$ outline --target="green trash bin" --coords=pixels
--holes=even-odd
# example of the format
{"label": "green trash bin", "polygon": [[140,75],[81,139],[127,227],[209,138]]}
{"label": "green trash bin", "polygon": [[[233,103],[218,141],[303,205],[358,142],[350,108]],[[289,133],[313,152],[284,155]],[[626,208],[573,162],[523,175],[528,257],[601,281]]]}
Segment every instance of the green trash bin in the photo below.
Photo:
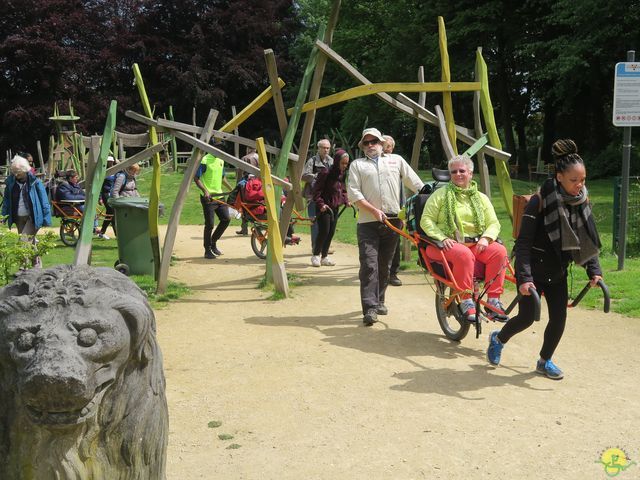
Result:
{"label": "green trash bin", "polygon": [[114,210],[117,235],[118,253],[119,257],[114,266],[119,271],[127,275],[154,275],[154,261],[149,232],[148,212],[149,206],[149,199],[140,197],[121,197],[110,199],[109,203]]}

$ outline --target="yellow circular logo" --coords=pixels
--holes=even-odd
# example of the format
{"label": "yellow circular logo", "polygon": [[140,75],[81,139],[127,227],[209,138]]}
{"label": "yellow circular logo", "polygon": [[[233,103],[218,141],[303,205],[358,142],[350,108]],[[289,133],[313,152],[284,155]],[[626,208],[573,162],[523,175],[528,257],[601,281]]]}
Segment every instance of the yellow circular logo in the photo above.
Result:
{"label": "yellow circular logo", "polygon": [[611,477],[615,477],[632,465],[637,463],[631,461],[626,453],[621,448],[608,448],[602,452],[599,463],[603,465],[605,473]]}

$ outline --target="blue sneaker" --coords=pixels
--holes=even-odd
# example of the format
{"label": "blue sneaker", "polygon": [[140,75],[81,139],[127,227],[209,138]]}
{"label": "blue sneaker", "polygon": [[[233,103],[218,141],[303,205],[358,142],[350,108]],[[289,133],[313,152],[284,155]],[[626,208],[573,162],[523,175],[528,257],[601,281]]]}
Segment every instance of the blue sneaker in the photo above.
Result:
{"label": "blue sneaker", "polygon": [[497,366],[500,362],[502,349],[503,349],[504,345],[498,338],[499,331],[493,331],[489,336],[489,345],[487,351],[487,358],[490,364]]}
{"label": "blue sneaker", "polygon": [[547,360],[539,359],[536,365],[536,372],[554,380],[558,380],[562,379],[564,375],[561,369],[556,366],[551,360]]}

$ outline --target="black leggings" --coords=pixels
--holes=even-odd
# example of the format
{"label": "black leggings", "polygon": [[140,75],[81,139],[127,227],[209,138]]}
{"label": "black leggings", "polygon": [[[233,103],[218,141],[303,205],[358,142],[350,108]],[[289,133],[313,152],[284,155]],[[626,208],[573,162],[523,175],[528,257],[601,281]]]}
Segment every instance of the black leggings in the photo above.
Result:
{"label": "black leggings", "polygon": [[313,250],[313,255],[317,256],[321,254],[323,258],[327,256],[330,245],[335,232],[337,221],[337,207],[335,210],[319,212],[316,217],[316,223],[318,226],[318,233]]}
{"label": "black leggings", "polygon": [[[566,323],[568,295],[567,279],[566,275],[561,282],[550,284],[534,283],[539,294],[544,293],[548,309],[549,320],[544,333],[544,340],[540,353],[540,357],[545,360],[551,359],[562,337]],[[518,302],[519,313],[507,322],[498,335],[498,339],[503,343],[507,343],[511,337],[531,326],[534,321],[534,302],[532,296],[525,296]]]}

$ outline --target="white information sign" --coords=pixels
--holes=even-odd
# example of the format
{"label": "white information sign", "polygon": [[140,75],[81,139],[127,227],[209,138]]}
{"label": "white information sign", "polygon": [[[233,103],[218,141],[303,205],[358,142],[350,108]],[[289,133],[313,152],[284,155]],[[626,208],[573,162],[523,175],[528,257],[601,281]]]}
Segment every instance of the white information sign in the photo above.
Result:
{"label": "white information sign", "polygon": [[640,62],[621,62],[616,64],[615,69],[614,95],[613,108],[613,125],[623,127],[640,126]]}

